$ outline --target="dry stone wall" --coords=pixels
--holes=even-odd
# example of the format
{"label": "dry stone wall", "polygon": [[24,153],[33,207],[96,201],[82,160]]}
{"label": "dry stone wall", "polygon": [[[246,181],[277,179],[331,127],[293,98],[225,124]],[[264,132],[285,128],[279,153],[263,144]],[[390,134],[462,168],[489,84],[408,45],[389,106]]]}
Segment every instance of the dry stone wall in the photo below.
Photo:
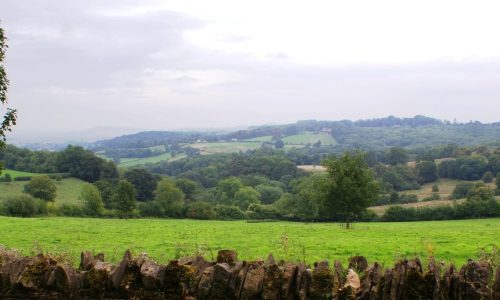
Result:
{"label": "dry stone wall", "polygon": [[323,261],[310,266],[299,263],[276,262],[271,255],[266,261],[238,261],[235,251],[220,251],[215,262],[207,261],[201,257],[187,258],[171,261],[167,264],[158,264],[144,255],[133,257],[128,250],[121,261],[115,265],[105,262],[103,253],[94,256],[89,252],[82,252],[80,267],[76,269],[49,256],[40,254],[34,257],[25,257],[14,251],[0,249],[0,299],[192,299],[291,299],[295,300],[310,299],[357,299],[361,300],[378,299],[390,300],[405,299],[451,299],[462,300],[491,299],[500,300],[500,267],[495,270],[486,262],[469,261],[459,269],[452,265],[446,267],[432,260],[425,268],[419,259],[400,260],[391,268],[384,269],[378,262],[370,265],[364,257],[358,256],[351,258],[345,269],[339,261],[332,262]]}

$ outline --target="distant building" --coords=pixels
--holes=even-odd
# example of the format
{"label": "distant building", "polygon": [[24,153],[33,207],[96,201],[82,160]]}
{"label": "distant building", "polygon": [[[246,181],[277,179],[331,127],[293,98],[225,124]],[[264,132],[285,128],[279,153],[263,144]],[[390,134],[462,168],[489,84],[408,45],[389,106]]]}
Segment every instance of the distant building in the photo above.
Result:
{"label": "distant building", "polygon": [[320,132],[322,133],[326,133],[330,134],[332,133],[332,129],[330,128],[322,128]]}

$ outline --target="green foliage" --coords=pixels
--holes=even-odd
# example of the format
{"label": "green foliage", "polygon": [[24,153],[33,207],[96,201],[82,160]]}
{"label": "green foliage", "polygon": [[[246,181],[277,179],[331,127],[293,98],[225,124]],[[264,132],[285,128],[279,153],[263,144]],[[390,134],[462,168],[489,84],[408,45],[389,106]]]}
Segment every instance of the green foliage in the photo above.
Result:
{"label": "green foliage", "polygon": [[389,192],[393,190],[398,191],[410,190],[419,188],[418,178],[413,169],[406,165],[386,166],[379,164],[374,167],[374,169],[378,178],[381,180],[384,187],[387,192]]}
{"label": "green foliage", "polygon": [[435,183],[432,187],[432,192],[435,193],[439,192],[439,186],[436,184]]}
{"label": "green foliage", "polygon": [[218,219],[227,220],[238,220],[246,218],[244,213],[240,208],[236,206],[232,206],[221,204],[217,204],[215,207],[215,211]]}
{"label": "green foliage", "polygon": [[46,201],[55,201],[57,188],[55,184],[51,178],[46,175],[41,175],[43,176],[38,176],[33,178],[30,182],[26,184],[24,188],[24,192],[27,193],[36,198],[42,199]]}
{"label": "green foliage", "polygon": [[104,205],[99,191],[95,185],[91,184],[86,184],[82,187],[79,198],[83,203],[83,208],[86,215],[91,216],[102,216],[104,212]]}
{"label": "green foliage", "polygon": [[423,202],[431,201],[440,200],[440,195],[436,193],[434,193],[430,196],[426,197],[421,200]]}
{"label": "green foliage", "polygon": [[339,158],[333,157],[325,161],[324,164],[327,168],[328,174],[328,183],[324,188],[326,196],[322,204],[324,213],[330,217],[339,217],[349,225],[353,221],[370,205],[378,198],[379,190],[378,182],[376,181],[372,172],[367,166],[362,153],[346,153]]}
{"label": "green foliage", "polygon": [[437,165],[433,162],[435,161],[422,161],[416,164],[416,170],[418,178],[419,183],[422,184],[433,182],[435,182],[438,178],[438,172]]}
{"label": "green foliage", "polygon": [[485,172],[488,164],[487,158],[479,155],[472,155],[470,156],[461,156],[454,160],[447,160],[440,163],[439,168],[439,176],[442,178],[446,178],[466,180],[479,180]]}
{"label": "green foliage", "polygon": [[459,199],[466,198],[469,193],[474,187],[474,183],[468,182],[459,182],[461,183],[457,183],[452,193],[451,198],[452,199]]}
{"label": "green foliage", "polygon": [[186,217],[193,219],[200,219],[204,220],[211,219],[215,219],[217,215],[216,212],[211,204],[207,202],[203,201],[198,201],[190,204],[186,212]]}
{"label": "green foliage", "polygon": [[134,187],[131,183],[126,180],[120,180],[117,185],[112,200],[114,208],[118,211],[119,215],[123,217],[127,217],[131,215],[133,211],[136,206],[136,192]]}
{"label": "green foliage", "polygon": [[178,217],[182,215],[182,211],[184,206],[184,195],[181,189],[179,189],[171,179],[165,178],[158,183],[158,187],[154,193],[155,195],[155,199],[163,208],[165,215],[171,217]]}
{"label": "green foliage", "polygon": [[180,189],[181,189],[184,194],[186,198],[186,200],[190,200],[188,201],[194,200],[195,195],[199,188],[198,185],[195,181],[185,178],[179,178],[175,180],[175,185]]}
{"label": "green foliage", "polygon": [[92,152],[84,149],[79,146],[74,146],[70,145],[63,151],[58,153],[56,163],[58,171],[63,172],[69,172],[74,177],[90,182],[94,182],[100,179],[112,179],[118,177],[118,172],[115,165],[111,162],[98,157]]}
{"label": "green foliage", "polygon": [[156,201],[148,201],[146,202],[142,202],[138,203],[138,207],[140,216],[145,217],[163,217],[165,213],[164,209],[160,203]]}
{"label": "green foliage", "polygon": [[279,212],[277,208],[271,205],[256,204],[255,202],[255,204],[251,204],[248,208],[246,214],[249,219],[278,219],[280,216]]}
{"label": "green foliage", "polygon": [[490,171],[486,171],[488,172],[485,172],[482,178],[482,181],[486,183],[490,183],[492,182],[494,178],[492,172]]}
{"label": "green foliage", "polygon": [[260,196],[260,201],[264,204],[271,204],[280,199],[283,194],[283,190],[281,188],[274,186],[262,184],[260,184],[254,187],[259,194]]}
{"label": "green foliage", "polygon": [[488,188],[482,185],[478,185],[469,190],[467,199],[464,203],[444,206],[415,208],[405,208],[398,206],[394,206],[387,209],[381,219],[384,221],[413,221],[436,220],[465,219],[471,218],[500,217],[500,204],[494,199],[492,191]]}
{"label": "green foliage", "polygon": [[59,206],[57,210],[57,214],[61,216],[74,217],[83,217],[85,214],[83,209],[82,206],[73,204],[64,204],[60,206]]}
{"label": "green foliage", "polygon": [[276,140],[274,144],[276,149],[283,149],[285,145],[285,144],[281,139],[277,139],[279,140]]}
{"label": "green foliage", "polygon": [[38,215],[46,214],[47,212],[46,202],[42,200],[38,200],[28,195],[22,195],[18,196],[8,197],[3,204],[3,209],[0,210],[6,215],[10,216],[25,217],[32,217]]}
{"label": "green foliage", "polygon": [[234,195],[234,199],[233,203],[237,206],[242,210],[245,211],[251,204],[260,203],[259,199],[260,195],[259,194],[254,188],[250,187],[241,187]]}
{"label": "green foliage", "polygon": [[[4,62],[6,50],[8,47],[6,41],[7,40],[4,34],[4,31],[2,27],[0,27],[0,107],[7,104],[7,94],[9,83],[5,69]],[[6,132],[11,131],[11,127],[16,124],[16,110],[11,109],[7,108],[5,112],[0,115],[0,151],[4,149],[6,137]],[[3,165],[0,161],[0,175],[3,168]]]}
{"label": "green foliage", "polygon": [[234,202],[235,196],[238,191],[243,187],[243,185],[240,179],[235,177],[229,177],[218,182],[216,189],[217,196],[218,198],[218,202],[228,205]]}
{"label": "green foliage", "polygon": [[102,179],[93,183],[98,190],[104,205],[106,209],[111,209],[113,206],[112,198],[115,192],[115,186],[110,180]]}
{"label": "green foliage", "polygon": [[157,187],[158,183],[156,179],[153,174],[149,171],[143,168],[133,168],[127,170],[124,174],[124,178],[128,181],[133,184],[136,191],[137,192],[136,197],[138,201],[147,201],[152,200],[154,196],[153,194]]}
{"label": "green foliage", "polygon": [[387,163],[391,165],[406,164],[408,161],[408,155],[405,149],[398,147],[392,147],[387,155],[385,159]]}
{"label": "green foliage", "polygon": [[490,188],[487,187],[480,183],[476,184],[472,189],[471,188],[467,195],[467,201],[477,201],[481,202],[495,200],[494,195]]}

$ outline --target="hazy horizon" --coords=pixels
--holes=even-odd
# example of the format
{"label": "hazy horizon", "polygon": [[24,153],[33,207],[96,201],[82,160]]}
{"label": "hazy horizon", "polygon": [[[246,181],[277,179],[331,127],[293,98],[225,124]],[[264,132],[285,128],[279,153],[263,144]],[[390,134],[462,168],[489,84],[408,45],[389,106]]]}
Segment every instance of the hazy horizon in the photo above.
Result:
{"label": "hazy horizon", "polygon": [[445,120],[464,122],[475,120],[487,123],[499,121],[497,114],[500,104],[500,42],[496,37],[500,22],[496,15],[500,4],[490,1],[473,4],[459,1],[404,3],[393,1],[346,3],[323,1],[311,3],[253,1],[249,3],[188,1],[101,1],[71,2],[59,0],[30,2],[6,0],[0,2],[0,20],[8,38],[6,67],[11,84],[9,92],[10,106],[19,109],[19,121],[11,136],[42,132],[74,132],[96,127],[120,127],[153,130],[176,130],[190,128],[228,128],[289,123],[308,119],[329,120],[378,118],[393,115],[400,117],[423,115]]}

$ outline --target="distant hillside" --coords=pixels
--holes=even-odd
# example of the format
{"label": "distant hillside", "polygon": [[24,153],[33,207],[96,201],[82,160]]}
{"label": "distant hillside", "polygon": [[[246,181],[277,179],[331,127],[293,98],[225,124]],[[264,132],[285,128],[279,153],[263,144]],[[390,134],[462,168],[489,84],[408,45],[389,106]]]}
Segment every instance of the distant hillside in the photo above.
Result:
{"label": "distant hillside", "polygon": [[184,146],[198,142],[207,143],[253,141],[262,141],[266,143],[273,143],[277,140],[289,141],[302,134],[326,134],[331,136],[331,141],[327,145],[340,151],[347,149],[358,148],[369,150],[374,150],[392,147],[403,147],[408,149],[453,144],[460,146],[482,145],[500,145],[500,123],[484,124],[478,122],[454,124],[423,116],[416,116],[412,118],[399,118],[390,116],[386,118],[352,121],[348,120],[336,121],[323,121],[311,120],[299,121],[292,124],[259,126],[224,134],[220,134],[208,132],[184,132],[150,131],[127,135],[107,140],[98,141],[93,145],[97,149],[117,149],[144,148],[162,145],[169,146]]}

